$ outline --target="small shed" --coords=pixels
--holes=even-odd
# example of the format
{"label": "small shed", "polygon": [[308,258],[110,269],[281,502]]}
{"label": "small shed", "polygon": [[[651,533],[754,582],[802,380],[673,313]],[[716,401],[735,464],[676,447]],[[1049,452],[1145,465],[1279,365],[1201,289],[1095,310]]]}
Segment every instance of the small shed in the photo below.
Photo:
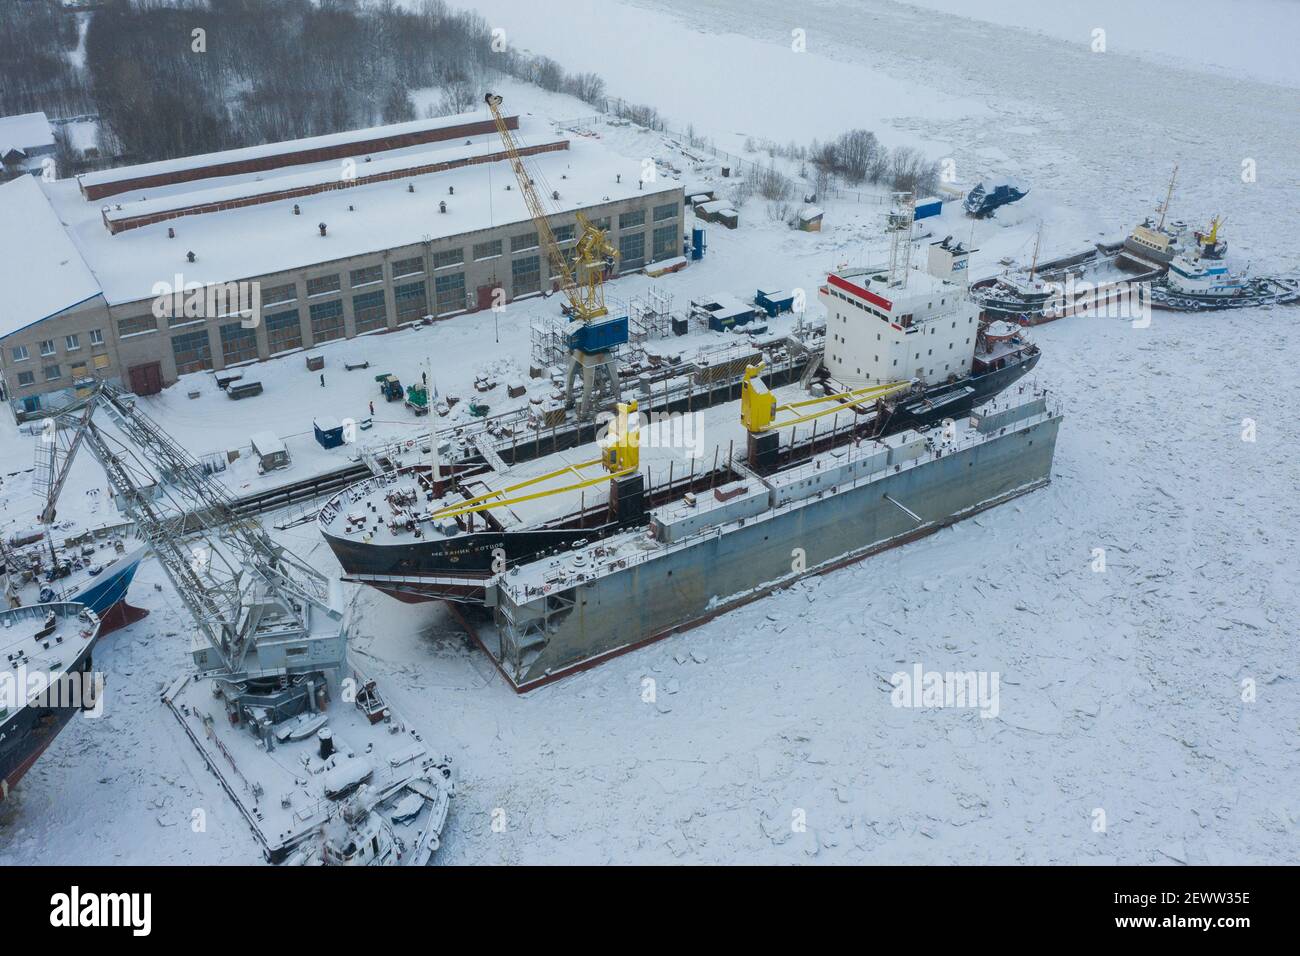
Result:
{"label": "small shed", "polygon": [[770,318],[793,309],[794,293],[785,291],[772,291],[766,292],[760,289],[756,291],[755,303],[764,310]]}
{"label": "small shed", "polygon": [[730,206],[724,206],[715,213],[712,221],[719,223],[729,229],[736,229],[738,226],[738,214],[737,210]]}
{"label": "small shed", "polygon": [[291,462],[288,451],[284,443],[272,431],[262,431],[251,436],[252,451],[258,460],[258,467],[259,473],[263,473],[281,468],[287,467]]}
{"label": "small shed", "polygon": [[722,209],[727,208],[727,203],[722,200],[710,200],[695,206],[695,213],[696,217],[707,222],[717,221],[717,216]]}
{"label": "small shed", "polygon": [[800,210],[796,218],[797,229],[808,232],[819,232],[821,229],[824,212],[819,206],[809,205]]}
{"label": "small shed", "polygon": [[261,394],[264,390],[260,380],[246,379],[240,379],[228,384],[225,390],[228,398],[237,400]]}
{"label": "small shed", "polygon": [[313,423],[315,438],[322,448],[329,449],[338,447],[344,444],[343,426],[337,419],[325,417],[315,419]]}
{"label": "small shed", "polygon": [[311,371],[318,371],[323,370],[325,363],[324,357],[319,352],[308,352],[305,356],[306,368]]}

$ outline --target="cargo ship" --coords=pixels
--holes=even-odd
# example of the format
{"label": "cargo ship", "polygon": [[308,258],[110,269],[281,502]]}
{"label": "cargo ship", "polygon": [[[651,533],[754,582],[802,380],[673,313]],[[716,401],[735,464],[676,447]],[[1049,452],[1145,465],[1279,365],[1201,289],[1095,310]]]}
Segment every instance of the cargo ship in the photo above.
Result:
{"label": "cargo ship", "polygon": [[93,649],[101,633],[100,620],[93,612],[80,603],[56,602],[0,610],[0,647],[7,661],[0,673],[0,799],[4,799],[77,712],[96,707],[96,689],[91,673]]}
{"label": "cargo ship", "polygon": [[103,635],[143,618],[148,613],[127,603],[127,594],[140,564],[149,548],[126,529],[104,534],[63,530],[61,544],[55,541],[56,528],[51,525],[11,534],[7,541],[0,541],[0,590],[6,606],[13,608],[26,604],[74,601],[85,606],[99,618]]}
{"label": "cargo ship", "polygon": [[[366,583],[404,601],[444,600],[480,606],[490,601],[490,585],[501,575],[623,533],[645,534],[658,510],[715,493],[751,475],[800,468],[825,453],[840,454],[908,434],[916,436],[965,417],[1014,385],[1038,362],[1039,352],[1019,328],[982,329],[964,283],[966,250],[949,243],[933,243],[927,270],[911,269],[906,279],[873,269],[844,269],[829,274],[818,295],[828,310],[822,377],[808,388],[798,382],[770,389],[759,366],[747,371],[740,401],[716,404],[694,415],[639,423],[636,468],[620,468],[608,458],[610,437],[630,430],[612,421],[603,439],[513,465],[499,463],[451,477],[435,462],[373,477],[343,490],[323,506],[316,521],[349,580]],[[787,420],[755,430],[739,412],[755,391],[772,397]],[[688,428],[708,439],[692,443],[678,439]]]}

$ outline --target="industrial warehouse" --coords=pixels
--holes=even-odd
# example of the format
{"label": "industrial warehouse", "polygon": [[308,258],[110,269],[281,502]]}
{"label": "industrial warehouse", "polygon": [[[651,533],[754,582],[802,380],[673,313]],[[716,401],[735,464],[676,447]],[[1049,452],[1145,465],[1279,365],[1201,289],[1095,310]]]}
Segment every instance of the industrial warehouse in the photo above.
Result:
{"label": "industrial warehouse", "polygon": [[[51,182],[27,175],[0,186],[0,219],[25,224],[28,239],[0,263],[0,286],[21,290],[0,312],[4,396],[19,419],[62,405],[98,380],[118,381],[137,394],[154,394],[190,371],[220,370],[343,339],[495,306],[552,290],[556,282],[539,241],[491,117],[478,112],[103,171]],[[590,140],[559,135],[547,121],[504,117],[547,200],[555,239],[568,250],[576,243],[578,211],[606,232],[615,250],[610,276],[681,255],[684,190]]]}

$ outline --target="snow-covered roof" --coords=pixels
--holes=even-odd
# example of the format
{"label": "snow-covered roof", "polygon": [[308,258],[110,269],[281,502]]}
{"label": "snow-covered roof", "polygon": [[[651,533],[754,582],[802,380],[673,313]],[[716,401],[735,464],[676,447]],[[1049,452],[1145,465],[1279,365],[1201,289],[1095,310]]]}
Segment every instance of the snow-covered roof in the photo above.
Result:
{"label": "snow-covered roof", "polygon": [[45,112],[31,113],[0,117],[0,155],[16,150],[24,152],[36,148],[49,147],[54,145],[54,134]]}
{"label": "snow-covered roof", "polygon": [[36,178],[24,175],[0,186],[0,236],[4,237],[0,260],[0,336],[5,336],[99,294],[99,284],[69,237]]}
{"label": "snow-covered roof", "polygon": [[[74,179],[40,184],[83,258],[97,277],[107,301],[113,305],[150,299],[154,285],[182,273],[186,282],[206,284],[242,280],[530,220],[530,216],[508,162],[500,160],[155,223],[113,234],[105,227],[100,202],[86,201]],[[548,209],[558,214],[611,201],[675,191],[681,187],[665,179],[642,187],[639,161],[621,156],[600,143],[579,137],[565,150],[528,156],[526,162]],[[520,118],[520,145],[541,144],[555,139],[550,123]],[[222,178],[221,185],[255,184],[275,178],[275,173],[262,172]],[[181,188],[174,186],[147,190],[149,201]],[[22,222],[22,217],[12,217],[0,201],[0,221]],[[113,198],[122,200],[146,198],[137,191]],[[290,177],[304,173],[304,166],[285,171]],[[327,235],[321,238],[317,225],[327,223]],[[194,264],[185,259],[189,250],[197,255]],[[438,207],[445,200],[446,214]]]}
{"label": "snow-covered roof", "polygon": [[[122,196],[114,197],[104,210],[105,219],[110,222],[122,222],[182,210],[219,205],[321,186],[339,186],[348,181],[341,178],[340,164],[336,161],[294,167],[283,176],[265,172],[257,177],[227,177],[202,181],[205,187],[181,192],[170,192],[160,197],[121,202]],[[357,162],[349,175],[353,182],[361,184],[371,177],[384,176],[435,164],[464,162],[504,151],[501,142],[494,136],[492,140],[482,139],[464,146],[459,142],[447,148],[421,148],[417,151],[403,150],[400,155],[379,154],[382,158],[369,162]],[[552,137],[537,145],[543,146],[563,143],[563,139]]]}
{"label": "snow-covered roof", "polygon": [[[490,119],[490,114],[485,109],[476,112],[414,121],[373,128],[353,130],[290,141],[265,144],[86,173],[77,178],[82,186],[92,186],[209,167],[244,162],[278,155],[303,153],[353,144],[363,146],[376,140],[400,137],[408,134],[446,128]],[[379,151],[375,146],[370,151]]]}

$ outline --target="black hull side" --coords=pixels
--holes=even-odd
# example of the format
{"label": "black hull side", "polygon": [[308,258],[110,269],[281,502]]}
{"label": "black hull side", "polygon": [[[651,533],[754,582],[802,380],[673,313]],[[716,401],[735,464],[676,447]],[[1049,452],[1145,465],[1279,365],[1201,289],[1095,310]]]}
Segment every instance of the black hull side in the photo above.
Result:
{"label": "black hull side", "polygon": [[[73,706],[57,707],[41,707],[30,703],[3,723],[0,744],[0,799],[4,799],[13,788],[81,708]],[[91,671],[93,642],[90,642],[60,680],[79,680]]]}

